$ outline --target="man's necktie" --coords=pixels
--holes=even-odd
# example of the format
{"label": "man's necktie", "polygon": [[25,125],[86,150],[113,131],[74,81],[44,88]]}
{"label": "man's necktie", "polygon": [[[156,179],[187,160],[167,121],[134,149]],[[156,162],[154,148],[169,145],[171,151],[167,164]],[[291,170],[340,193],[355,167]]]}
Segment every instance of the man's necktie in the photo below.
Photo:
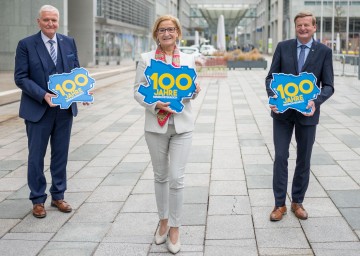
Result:
{"label": "man's necktie", "polygon": [[300,48],[301,48],[298,60],[298,72],[300,73],[304,64],[305,56],[305,48],[308,46],[304,45],[301,45]]}
{"label": "man's necktie", "polygon": [[52,40],[47,41],[50,43],[50,55],[55,65],[56,65],[57,58],[54,45],[55,41],[53,40]]}

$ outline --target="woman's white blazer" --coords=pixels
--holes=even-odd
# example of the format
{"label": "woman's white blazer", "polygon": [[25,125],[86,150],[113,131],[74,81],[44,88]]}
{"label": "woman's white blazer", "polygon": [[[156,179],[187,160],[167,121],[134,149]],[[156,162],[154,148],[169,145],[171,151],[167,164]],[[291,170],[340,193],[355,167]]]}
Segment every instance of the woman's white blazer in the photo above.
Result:
{"label": "woman's white blazer", "polygon": [[[134,97],[145,109],[145,131],[159,133],[165,133],[167,130],[169,121],[167,121],[165,125],[161,127],[158,123],[156,114],[160,110],[155,109],[156,103],[152,104],[144,103],[144,96],[138,92],[139,85],[146,85],[148,84],[144,74],[146,67],[150,65],[151,59],[155,59],[155,51],[145,53],[141,54],[141,59],[138,64],[136,74],[134,89]],[[173,114],[173,119],[176,133],[181,134],[181,133],[193,131],[194,127],[194,121],[190,99],[185,99],[181,102],[184,104],[184,110],[180,113]],[[185,65],[195,69],[195,61],[193,56],[191,55],[180,52],[180,64],[181,66]],[[197,97],[195,93],[193,98]]]}

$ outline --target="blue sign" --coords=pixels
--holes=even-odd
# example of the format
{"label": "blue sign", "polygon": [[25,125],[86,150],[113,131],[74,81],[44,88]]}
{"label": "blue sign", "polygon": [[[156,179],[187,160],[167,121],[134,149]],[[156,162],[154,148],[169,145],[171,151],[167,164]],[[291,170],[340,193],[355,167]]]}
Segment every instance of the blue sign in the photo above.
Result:
{"label": "blue sign", "polygon": [[138,92],[144,96],[144,102],[148,104],[152,104],[158,101],[165,102],[170,102],[169,107],[177,113],[181,113],[184,107],[181,101],[185,98],[191,98],[196,90],[195,80],[197,75],[194,69],[187,66],[182,66],[178,68],[166,63],[152,59],[150,65],[146,68],[144,72],[148,85],[139,85]]}
{"label": "blue sign", "polygon": [[68,109],[73,102],[93,102],[93,96],[89,94],[89,90],[94,87],[95,80],[88,75],[88,71],[84,68],[75,68],[69,73],[56,74],[49,76],[48,89],[58,95],[52,98],[52,103],[60,106],[61,109]]}
{"label": "blue sign", "polygon": [[312,109],[306,109],[309,100],[315,100],[320,93],[320,90],[316,83],[316,78],[313,73],[302,72],[298,76],[290,74],[277,73],[273,73],[273,78],[270,84],[270,87],[277,96],[277,98],[269,97],[269,104],[277,107],[279,112],[282,113],[291,108],[303,113],[310,113]]}

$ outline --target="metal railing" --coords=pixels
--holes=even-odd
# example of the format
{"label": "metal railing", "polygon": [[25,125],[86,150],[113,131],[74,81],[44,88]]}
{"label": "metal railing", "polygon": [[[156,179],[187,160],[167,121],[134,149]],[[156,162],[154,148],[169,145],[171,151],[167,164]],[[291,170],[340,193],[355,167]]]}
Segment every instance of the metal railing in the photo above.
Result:
{"label": "metal railing", "polygon": [[334,74],[340,76],[357,76],[360,80],[360,65],[359,67],[360,61],[360,56],[358,55],[353,55],[337,54],[333,54],[333,62]]}

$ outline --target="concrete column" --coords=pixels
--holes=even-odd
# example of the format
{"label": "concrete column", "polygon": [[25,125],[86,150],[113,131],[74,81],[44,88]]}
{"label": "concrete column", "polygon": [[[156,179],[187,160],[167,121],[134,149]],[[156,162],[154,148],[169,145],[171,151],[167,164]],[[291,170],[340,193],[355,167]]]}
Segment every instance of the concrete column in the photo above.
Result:
{"label": "concrete column", "polygon": [[283,0],[278,0],[278,7],[277,14],[278,12],[277,18],[278,16],[278,20],[277,25],[278,23],[277,30],[277,39],[278,39],[276,44],[281,41],[284,40],[283,36],[284,26],[283,22],[284,12],[283,14],[284,9],[283,4]]}
{"label": "concrete column", "polygon": [[96,0],[89,0],[85,1],[81,0],[72,0],[68,2],[68,32],[69,36],[74,37],[77,45],[78,53],[79,58],[81,66],[91,66],[95,64],[94,55],[95,57],[95,26],[96,4]]}
{"label": "concrete column", "polygon": [[[1,0],[0,17],[0,71],[12,71],[14,68],[14,60],[16,48],[19,40],[38,32],[39,30],[37,23],[38,13],[39,10],[42,5],[49,4],[48,0],[27,1],[21,0]],[[68,0],[52,0],[50,4],[59,9],[60,15],[59,27],[58,32],[63,34],[67,29],[67,21],[66,14],[67,10],[66,7]]]}

